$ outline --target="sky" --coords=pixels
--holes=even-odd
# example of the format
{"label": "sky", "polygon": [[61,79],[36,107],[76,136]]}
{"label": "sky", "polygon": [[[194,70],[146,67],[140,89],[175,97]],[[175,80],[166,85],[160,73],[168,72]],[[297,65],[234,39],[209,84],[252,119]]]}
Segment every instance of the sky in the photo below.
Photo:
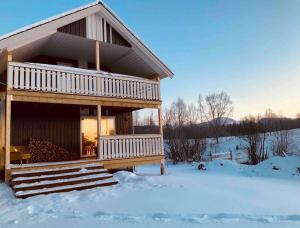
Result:
{"label": "sky", "polygon": [[[264,113],[266,109],[270,108],[276,113],[294,118],[300,111],[300,0],[253,0],[249,1],[239,0],[187,0],[183,1],[171,0],[105,0],[104,2],[111,7],[124,22],[171,68],[175,75],[174,78],[162,80],[162,96],[164,106],[168,106],[179,97],[183,98],[187,103],[196,102],[199,94],[203,96],[213,93],[224,91],[230,95],[234,105],[234,118],[238,119],[250,114]],[[24,26],[93,1],[94,0],[8,0],[1,0],[0,5],[1,12],[0,17],[0,35]]]}

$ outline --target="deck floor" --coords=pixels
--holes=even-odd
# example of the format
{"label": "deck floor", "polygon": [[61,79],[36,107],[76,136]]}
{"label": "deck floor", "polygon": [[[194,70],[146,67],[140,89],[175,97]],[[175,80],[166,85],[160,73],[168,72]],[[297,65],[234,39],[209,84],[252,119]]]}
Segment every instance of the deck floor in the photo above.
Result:
{"label": "deck floor", "polygon": [[147,164],[159,164],[164,160],[164,156],[159,155],[161,156],[148,156],[128,158],[116,159],[103,160],[93,159],[86,159],[72,161],[58,162],[35,163],[27,164],[11,164],[10,167],[11,172],[16,171],[36,170],[41,169],[47,169],[68,167],[72,167],[80,165],[95,164],[99,164],[103,165],[105,169],[122,169],[122,168],[126,169],[126,168],[135,166]]}

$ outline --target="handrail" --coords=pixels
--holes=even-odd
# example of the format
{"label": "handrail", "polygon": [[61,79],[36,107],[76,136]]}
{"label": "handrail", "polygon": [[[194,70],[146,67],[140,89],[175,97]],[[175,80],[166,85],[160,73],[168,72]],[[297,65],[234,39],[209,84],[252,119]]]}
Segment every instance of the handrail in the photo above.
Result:
{"label": "handrail", "polygon": [[133,135],[116,135],[104,136],[100,136],[100,138],[105,139],[116,139],[131,138],[133,139],[138,138],[147,138],[162,137],[160,134],[135,134]]}

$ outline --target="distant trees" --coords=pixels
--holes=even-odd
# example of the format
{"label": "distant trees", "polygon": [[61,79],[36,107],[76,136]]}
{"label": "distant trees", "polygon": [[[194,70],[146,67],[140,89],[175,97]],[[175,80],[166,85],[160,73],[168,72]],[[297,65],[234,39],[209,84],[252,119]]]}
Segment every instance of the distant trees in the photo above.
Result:
{"label": "distant trees", "polygon": [[[207,145],[207,138],[215,138],[216,143],[219,143],[219,138],[226,136],[236,136],[241,138],[245,143],[244,149],[249,154],[250,164],[256,164],[268,158],[269,154],[272,153],[276,155],[283,156],[290,150],[290,134],[288,130],[295,128],[300,128],[300,114],[294,119],[286,118],[276,114],[269,108],[263,116],[249,116],[238,122],[231,121],[230,117],[232,116],[234,108],[229,95],[224,92],[207,95],[203,99],[200,95],[197,103],[186,103],[183,99],[179,98],[163,111],[164,133],[164,138],[168,148],[165,152],[173,162],[198,161],[202,158]],[[143,115],[140,119],[138,113],[134,114],[133,119],[136,134],[145,134],[156,133],[160,130],[155,122],[157,118],[152,112],[147,116]]]}
{"label": "distant trees", "polygon": [[219,143],[219,137],[221,136],[221,132],[225,129],[224,128],[227,124],[229,117],[231,117],[233,113],[234,108],[231,100],[229,95],[224,92],[220,92],[222,93],[216,93],[206,96],[204,101],[200,95],[198,100],[200,115],[202,120],[207,122],[211,130],[212,131],[217,143]]}
{"label": "distant trees", "polygon": [[205,149],[205,139],[200,138],[196,136],[195,137],[187,136],[185,129],[194,125],[197,123],[198,115],[198,109],[193,105],[186,105],[182,99],[179,99],[175,102],[173,102],[170,108],[165,110],[164,115],[165,131],[167,136],[166,141],[168,148],[167,154],[169,157],[175,164],[179,162],[185,162],[200,161],[201,158]]}

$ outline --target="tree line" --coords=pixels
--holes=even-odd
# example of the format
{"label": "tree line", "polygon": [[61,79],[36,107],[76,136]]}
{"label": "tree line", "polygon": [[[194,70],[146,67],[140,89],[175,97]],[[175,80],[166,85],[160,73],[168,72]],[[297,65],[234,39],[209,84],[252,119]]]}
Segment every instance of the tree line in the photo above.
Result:
{"label": "tree line", "polygon": [[[224,92],[207,95],[205,98],[199,96],[197,104],[192,103],[188,104],[181,98],[172,103],[170,107],[164,110],[164,137],[168,146],[168,156],[172,159],[174,163],[185,161],[200,161],[206,148],[207,138],[214,138],[217,145],[220,137],[229,136],[238,136],[244,143],[244,149],[249,155],[249,163],[256,164],[268,158],[270,153],[283,156],[288,152],[289,136],[288,130],[296,128],[300,128],[300,114],[294,119],[283,117],[274,113],[270,109],[266,111],[265,115],[247,116],[238,122],[232,121],[231,117],[233,114],[234,107],[229,95]],[[267,140],[273,133],[272,149],[267,144]]]}

